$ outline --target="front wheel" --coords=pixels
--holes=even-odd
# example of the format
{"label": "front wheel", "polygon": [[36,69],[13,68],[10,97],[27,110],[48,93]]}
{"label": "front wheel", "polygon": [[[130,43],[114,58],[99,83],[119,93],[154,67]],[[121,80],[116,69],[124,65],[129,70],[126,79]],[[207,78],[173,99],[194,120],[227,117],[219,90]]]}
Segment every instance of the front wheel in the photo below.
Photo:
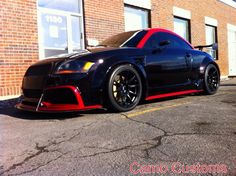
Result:
{"label": "front wheel", "polygon": [[209,95],[215,94],[217,91],[219,87],[220,83],[220,76],[219,71],[215,65],[211,64],[209,64],[206,69],[204,77],[204,92]]}
{"label": "front wheel", "polygon": [[121,65],[114,69],[110,76],[108,80],[107,88],[108,92],[108,108],[109,108],[117,112],[124,112],[129,111],[135,108],[139,102],[141,98],[142,92],[142,86],[141,79],[137,71],[130,65]]}

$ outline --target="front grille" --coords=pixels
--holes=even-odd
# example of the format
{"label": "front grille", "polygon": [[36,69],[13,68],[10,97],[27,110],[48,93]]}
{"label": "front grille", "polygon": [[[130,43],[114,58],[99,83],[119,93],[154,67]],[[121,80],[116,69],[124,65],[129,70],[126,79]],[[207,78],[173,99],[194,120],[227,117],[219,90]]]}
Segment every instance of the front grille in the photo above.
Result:
{"label": "front grille", "polygon": [[43,101],[48,102],[54,104],[78,104],[77,100],[72,90],[65,88],[60,88],[58,89],[53,89],[45,91],[43,98]]}
{"label": "front grille", "polygon": [[35,90],[31,89],[23,89],[23,93],[25,97],[30,98],[38,98],[39,99],[40,98],[43,91],[41,90],[37,90],[33,89]]}
{"label": "front grille", "polygon": [[36,65],[34,65],[28,68],[28,70],[26,72],[25,76],[44,76],[49,74],[52,68],[52,64],[50,63],[51,64]]}

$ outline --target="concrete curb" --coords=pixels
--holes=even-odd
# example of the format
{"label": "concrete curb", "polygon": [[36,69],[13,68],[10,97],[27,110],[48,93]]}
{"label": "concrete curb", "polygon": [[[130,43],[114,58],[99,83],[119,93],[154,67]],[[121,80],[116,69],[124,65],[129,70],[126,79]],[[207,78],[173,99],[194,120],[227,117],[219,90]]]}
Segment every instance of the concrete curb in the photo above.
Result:
{"label": "concrete curb", "polygon": [[14,95],[10,96],[0,96],[0,101],[10,100],[11,99],[15,99],[20,97],[20,95]]}

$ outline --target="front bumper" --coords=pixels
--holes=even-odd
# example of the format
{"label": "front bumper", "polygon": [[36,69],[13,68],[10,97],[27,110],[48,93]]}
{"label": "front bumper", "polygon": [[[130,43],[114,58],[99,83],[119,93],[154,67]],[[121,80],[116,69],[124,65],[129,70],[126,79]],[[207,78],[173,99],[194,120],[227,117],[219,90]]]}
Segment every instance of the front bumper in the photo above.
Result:
{"label": "front bumper", "polygon": [[37,112],[56,112],[54,113],[61,112],[66,112],[81,111],[93,109],[98,109],[102,108],[102,105],[97,105],[85,106],[83,100],[79,91],[75,86],[68,85],[65,85],[61,86],[57,86],[46,88],[43,92],[40,98],[41,99],[27,99],[27,97],[23,98],[22,102],[16,105],[16,108],[20,110],[30,111]]}

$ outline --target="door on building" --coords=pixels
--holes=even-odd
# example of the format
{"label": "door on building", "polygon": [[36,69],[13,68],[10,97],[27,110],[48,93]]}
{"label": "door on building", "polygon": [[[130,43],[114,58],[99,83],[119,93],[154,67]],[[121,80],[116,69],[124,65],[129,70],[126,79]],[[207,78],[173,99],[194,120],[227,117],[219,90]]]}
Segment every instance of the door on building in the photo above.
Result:
{"label": "door on building", "polygon": [[228,28],[228,44],[229,60],[229,76],[236,76],[236,27],[235,25],[235,29],[231,28]]}
{"label": "door on building", "polygon": [[40,45],[39,43],[40,51],[40,58],[42,59],[56,55],[61,54],[71,53],[84,48],[84,42],[82,12],[82,7],[81,3],[77,0],[71,0],[75,3],[71,3],[71,1],[47,0],[39,0],[38,8],[39,14],[39,37]]}

